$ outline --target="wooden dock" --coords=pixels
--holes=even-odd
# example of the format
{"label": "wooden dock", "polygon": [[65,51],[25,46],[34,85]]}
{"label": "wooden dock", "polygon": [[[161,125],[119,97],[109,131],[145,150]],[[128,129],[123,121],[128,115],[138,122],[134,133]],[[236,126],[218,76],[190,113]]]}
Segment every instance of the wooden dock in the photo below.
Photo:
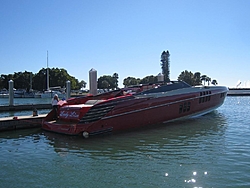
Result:
{"label": "wooden dock", "polygon": [[52,109],[52,108],[51,104],[27,104],[23,105],[16,105],[8,106],[10,105],[6,106],[0,106],[0,112],[9,111],[21,111],[26,110],[41,109]]}
{"label": "wooden dock", "polygon": [[48,114],[40,114],[42,115],[34,116],[20,116],[8,117],[0,118],[0,131],[4,131],[13,130],[29,128],[34,128],[41,127],[43,118],[46,118],[44,117]]}
{"label": "wooden dock", "polygon": [[14,105],[4,106],[0,106],[0,112],[13,111],[24,111],[29,110],[32,112],[33,110],[33,115],[21,116],[4,117],[0,118],[0,131],[16,130],[19,129],[32,128],[41,127],[43,118],[48,114],[45,114],[37,115],[37,109],[52,109],[51,104],[26,104],[22,105]]}

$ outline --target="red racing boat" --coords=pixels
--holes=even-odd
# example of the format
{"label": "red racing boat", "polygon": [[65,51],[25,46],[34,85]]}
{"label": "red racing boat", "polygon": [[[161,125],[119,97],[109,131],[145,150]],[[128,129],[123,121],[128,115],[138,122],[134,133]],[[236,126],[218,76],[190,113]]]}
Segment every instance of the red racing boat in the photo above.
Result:
{"label": "red racing boat", "polygon": [[[131,129],[135,129],[154,124],[176,120],[182,118],[187,118],[205,114],[210,112],[222,105],[229,89],[223,86],[191,86],[184,82],[180,81],[172,81],[165,85],[154,85],[142,86],[135,88],[130,88],[117,90],[93,96],[88,96],[71,98],[66,101],[59,101],[58,114],[57,113],[58,118],[54,120],[54,111],[52,110],[43,121],[42,127],[44,130],[71,135],[82,135],[85,137],[106,133],[115,132],[119,132]],[[136,93],[130,94],[123,93],[129,89],[138,90]]]}

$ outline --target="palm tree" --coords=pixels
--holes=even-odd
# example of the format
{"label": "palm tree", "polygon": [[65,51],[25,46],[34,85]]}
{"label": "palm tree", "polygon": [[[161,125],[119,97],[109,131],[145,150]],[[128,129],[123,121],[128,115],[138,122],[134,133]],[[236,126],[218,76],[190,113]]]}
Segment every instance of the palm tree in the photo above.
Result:
{"label": "palm tree", "polygon": [[212,80],[211,84],[216,85],[218,84],[217,80]]}
{"label": "palm tree", "polygon": [[206,82],[208,82],[208,87],[210,85],[211,79],[210,77],[206,77]]}
{"label": "palm tree", "polygon": [[204,81],[204,86],[207,78],[207,76],[206,75],[202,75],[201,77],[201,81]]}
{"label": "palm tree", "polygon": [[193,77],[194,81],[194,85],[201,85],[202,84],[201,81],[201,73],[199,72],[195,72]]}
{"label": "palm tree", "polygon": [[112,77],[113,77],[115,86],[117,89],[118,85],[118,77],[119,79],[118,73],[114,73]]}

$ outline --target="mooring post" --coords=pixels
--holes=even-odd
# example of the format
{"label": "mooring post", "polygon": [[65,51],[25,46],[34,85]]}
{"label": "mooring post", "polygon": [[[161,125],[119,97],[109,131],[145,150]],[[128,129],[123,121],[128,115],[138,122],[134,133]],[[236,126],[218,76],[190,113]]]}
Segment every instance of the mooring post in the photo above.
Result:
{"label": "mooring post", "polygon": [[35,106],[32,104],[33,110],[33,116],[38,116],[38,112]]}
{"label": "mooring post", "polygon": [[10,80],[9,83],[9,106],[13,106],[14,102],[14,93],[13,88],[14,84],[13,80]]}
{"label": "mooring post", "polygon": [[69,99],[71,96],[71,83],[68,79],[68,81],[66,81],[66,99]]}

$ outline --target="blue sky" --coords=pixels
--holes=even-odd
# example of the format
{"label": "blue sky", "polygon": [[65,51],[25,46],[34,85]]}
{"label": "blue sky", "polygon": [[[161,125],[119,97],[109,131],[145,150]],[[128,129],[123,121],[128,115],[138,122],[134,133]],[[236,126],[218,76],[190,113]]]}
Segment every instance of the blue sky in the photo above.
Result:
{"label": "blue sky", "polygon": [[236,86],[239,79],[243,82],[250,80],[249,68],[250,58],[250,10],[250,0],[245,0],[0,0],[0,61],[1,65],[0,74],[11,74],[15,72],[29,71],[36,73],[42,68],[47,68],[47,49],[49,53],[49,68],[65,68],[69,74],[80,80],[88,81],[89,70],[93,68],[97,70],[97,76],[119,74],[119,86],[122,86],[123,79],[129,76],[140,78],[151,75],[156,75],[161,72],[160,57],[163,50],[170,50],[170,78],[175,81],[183,70],[194,72],[199,72],[208,76],[212,79],[216,79],[219,84],[231,87]]}

